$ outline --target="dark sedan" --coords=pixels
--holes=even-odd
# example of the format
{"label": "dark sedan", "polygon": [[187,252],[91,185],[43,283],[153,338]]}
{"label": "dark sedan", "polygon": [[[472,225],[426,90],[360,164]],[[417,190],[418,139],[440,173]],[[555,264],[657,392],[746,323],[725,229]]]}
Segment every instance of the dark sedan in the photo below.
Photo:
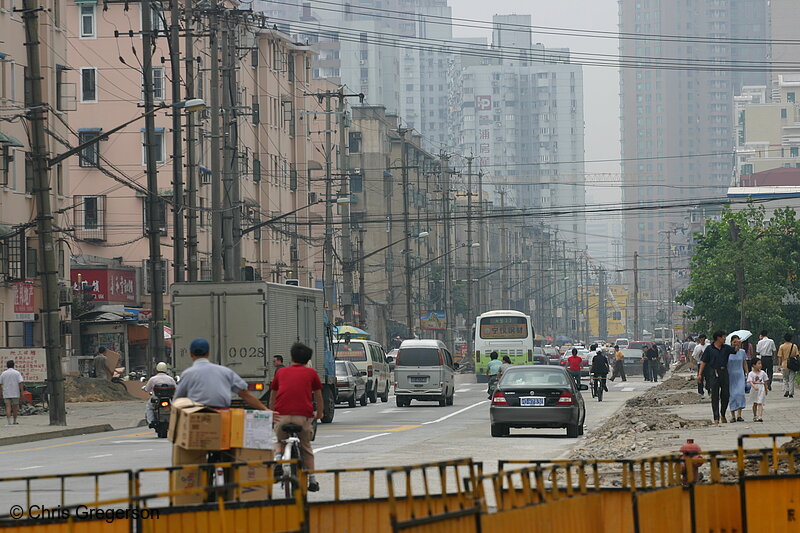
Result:
{"label": "dark sedan", "polygon": [[348,402],[349,407],[356,407],[356,400],[363,406],[367,405],[366,388],[366,381],[363,376],[366,372],[359,371],[357,367],[352,362],[346,361],[336,361],[337,402]]}
{"label": "dark sedan", "polygon": [[568,437],[575,438],[582,434],[585,418],[585,405],[580,391],[589,389],[583,384],[579,389],[563,367],[551,366],[513,366],[504,372],[493,395],[490,410],[491,436],[496,437],[504,437],[509,435],[510,428],[566,428]]}

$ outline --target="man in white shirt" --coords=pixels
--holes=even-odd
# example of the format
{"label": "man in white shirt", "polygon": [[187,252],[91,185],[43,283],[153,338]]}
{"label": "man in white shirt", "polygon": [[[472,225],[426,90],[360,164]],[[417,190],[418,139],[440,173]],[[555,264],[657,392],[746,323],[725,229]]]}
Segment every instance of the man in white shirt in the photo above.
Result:
{"label": "man in white shirt", "polygon": [[[692,364],[697,368],[699,367],[702,356],[707,346],[707,339],[705,334],[701,334],[698,338],[698,342],[695,346],[693,351],[690,355]],[[705,376],[701,376],[702,380],[698,384],[698,392],[701,396],[701,398],[704,397],[705,391],[708,388]]]}
{"label": "man in white shirt", "polygon": [[8,425],[12,425],[12,417],[13,419],[13,424],[18,424],[17,420],[18,416],[20,399],[24,390],[24,381],[20,373],[14,369],[14,360],[7,360],[7,368],[0,376],[0,388],[2,388],[2,393],[5,405],[5,409]]}
{"label": "man in white shirt", "polygon": [[774,341],[768,337],[768,332],[764,329],[760,334],[760,339],[757,344],[756,349],[757,358],[762,360],[762,367],[769,377],[768,388],[770,391],[773,377],[774,364],[773,360],[774,356],[777,351]]}

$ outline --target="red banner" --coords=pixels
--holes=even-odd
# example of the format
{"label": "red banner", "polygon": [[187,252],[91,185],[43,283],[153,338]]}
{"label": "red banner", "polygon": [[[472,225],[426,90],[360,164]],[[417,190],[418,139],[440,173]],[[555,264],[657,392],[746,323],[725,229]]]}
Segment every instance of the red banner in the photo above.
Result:
{"label": "red banner", "polygon": [[83,288],[84,292],[94,296],[94,301],[112,303],[133,303],[137,301],[136,280],[136,274],[134,270],[116,269],[79,269],[71,269],[71,279],[74,291],[78,291]]}
{"label": "red banner", "polygon": [[29,321],[34,321],[35,308],[34,287],[33,283],[27,282],[21,282],[14,285],[15,294],[13,311],[16,320]]}

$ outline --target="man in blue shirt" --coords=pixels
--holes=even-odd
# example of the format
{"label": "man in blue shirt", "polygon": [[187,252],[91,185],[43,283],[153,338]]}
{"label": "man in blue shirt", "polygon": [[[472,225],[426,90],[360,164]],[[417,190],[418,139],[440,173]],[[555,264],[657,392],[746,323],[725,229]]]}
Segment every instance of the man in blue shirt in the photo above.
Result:
{"label": "man in blue shirt", "polygon": [[193,365],[182,373],[175,392],[175,398],[185,397],[197,403],[216,408],[230,408],[233,393],[238,394],[247,405],[256,410],[268,410],[266,406],[247,390],[247,383],[230,368],[211,363],[208,359],[210,348],[207,339],[198,338],[193,340],[190,346],[190,353],[193,360]]}
{"label": "man in blue shirt", "polygon": [[498,354],[496,351],[492,351],[490,355],[490,361],[487,366],[487,374],[489,377],[488,388],[487,392],[489,397],[491,398],[493,389],[495,387],[497,380],[499,371],[503,363],[498,359]]}

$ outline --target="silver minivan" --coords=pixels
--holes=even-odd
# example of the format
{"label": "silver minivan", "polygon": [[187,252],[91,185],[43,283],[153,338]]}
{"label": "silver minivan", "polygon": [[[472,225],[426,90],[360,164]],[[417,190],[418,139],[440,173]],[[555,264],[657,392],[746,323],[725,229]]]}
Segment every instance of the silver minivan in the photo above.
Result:
{"label": "silver minivan", "polygon": [[398,407],[410,406],[411,400],[426,401],[438,401],[440,406],[452,405],[455,391],[455,371],[459,365],[454,362],[450,352],[442,341],[436,340],[404,340],[401,345],[395,359],[395,389],[396,403]]}

